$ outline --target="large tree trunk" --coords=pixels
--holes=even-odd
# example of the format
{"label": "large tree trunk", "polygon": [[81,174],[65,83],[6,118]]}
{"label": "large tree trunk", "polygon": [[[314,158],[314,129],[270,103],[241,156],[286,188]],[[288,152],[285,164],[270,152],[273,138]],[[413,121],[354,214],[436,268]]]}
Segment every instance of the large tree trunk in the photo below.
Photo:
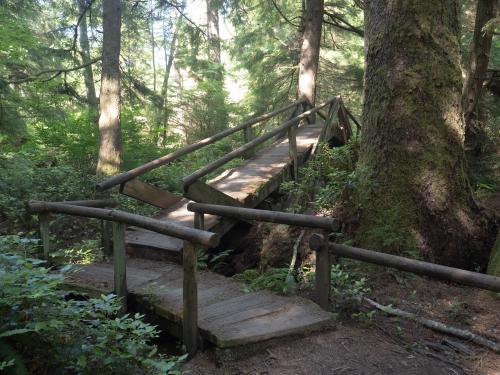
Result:
{"label": "large tree trunk", "polygon": [[221,48],[219,28],[219,4],[220,0],[206,0],[207,10],[207,31],[208,43],[209,59],[216,63],[221,64]]}
{"label": "large tree trunk", "polygon": [[121,29],[121,0],[103,0],[103,36],[102,69],[100,99],[99,136],[99,154],[97,168],[98,174],[111,175],[119,172],[122,159],[122,145],[120,119],[120,69],[119,64]]}
{"label": "large tree trunk", "polygon": [[498,0],[479,0],[477,4],[474,32],[469,59],[466,65],[466,75],[464,83],[462,101],[466,126],[465,137],[466,145],[473,148],[475,144],[475,136],[480,129],[480,127],[477,123],[479,119],[478,112],[478,105],[486,76],[489,60],[490,51],[492,43],[492,33],[482,31],[488,21],[496,16],[498,4]]}
{"label": "large tree trunk", "polygon": [[462,86],[459,50],[459,0],[420,1],[416,0],[367,0],[365,10],[365,35],[366,61],[362,142],[357,172],[359,177],[360,226],[357,238],[363,247],[397,253],[418,254],[431,261],[470,268],[486,263],[489,248],[486,226],[475,207],[464,169],[464,127],[461,104],[461,90]]}
{"label": "large tree trunk", "polygon": [[323,20],[324,0],[306,0],[303,18],[303,34],[299,64],[298,91],[298,99],[306,98],[312,106],[315,104],[316,96],[316,80],[319,62],[320,45]]}
{"label": "large tree trunk", "polygon": [[[90,109],[97,112],[98,103],[95,89],[92,65],[89,65],[85,67],[83,71],[87,102]],[[91,61],[90,54],[90,47],[87,30],[87,23],[86,19],[87,15],[85,14],[82,18],[79,25],[79,38],[80,52],[83,64],[87,64]],[[78,7],[80,16],[88,11],[88,2],[85,0],[77,0]]]}

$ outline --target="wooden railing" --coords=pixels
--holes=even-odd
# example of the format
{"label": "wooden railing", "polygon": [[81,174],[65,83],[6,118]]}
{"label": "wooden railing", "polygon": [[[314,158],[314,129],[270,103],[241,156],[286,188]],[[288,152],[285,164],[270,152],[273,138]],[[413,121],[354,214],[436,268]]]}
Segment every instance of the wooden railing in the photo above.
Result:
{"label": "wooden railing", "polygon": [[[188,210],[195,213],[194,223],[196,228],[203,229],[204,215],[209,214],[243,220],[250,220],[275,223],[296,226],[322,229],[328,233],[340,230],[340,223],[336,218],[321,217],[309,215],[297,214],[239,207],[197,203],[192,202],[188,204]],[[316,251],[316,260],[315,291],[318,304],[326,310],[329,305],[329,295],[325,288],[330,289],[330,272],[327,266],[329,263],[325,256],[325,251]]]}
{"label": "wooden railing", "polygon": [[245,144],[251,141],[252,135],[251,126],[267,120],[292,108],[295,108],[291,116],[295,116],[300,109],[307,104],[306,99],[299,100],[279,109],[251,119],[235,127],[227,129],[221,132],[192,144],[181,148],[169,154],[128,171],[117,175],[97,184],[97,191],[103,191],[109,189],[115,186],[123,184],[136,178],[154,169],[172,162],[182,157],[206,146],[210,145],[239,131],[244,131]]}
{"label": "wooden railing", "polygon": [[[326,120],[321,137],[325,138],[328,132],[332,130],[334,118],[337,117],[340,125],[337,130],[343,139],[349,139],[351,132],[348,118],[352,116],[343,105],[340,97],[333,97],[309,110],[310,106],[306,100],[298,100],[284,107],[252,119],[235,127],[223,131],[215,135],[179,149],[167,155],[135,168],[112,177],[98,184],[97,189],[101,191],[120,185],[120,192],[131,197],[161,208],[167,208],[178,202],[181,198],[176,195],[139,180],[138,177],[149,171],[177,160],[181,157],[214,143],[226,137],[239,131],[244,131],[244,144],[231,152],[189,175],[183,178],[183,184],[184,196],[195,201],[204,201],[205,197],[210,197],[210,202],[227,205],[241,205],[238,201],[204,183],[200,179],[232,160],[240,156],[249,157],[254,153],[256,147],[270,139],[288,134],[289,144],[289,152],[292,168],[292,177],[296,179],[298,175],[298,157],[296,136],[297,126],[303,121],[309,121],[317,112]],[[264,121],[293,108],[292,112],[283,124],[255,138],[252,129],[253,125]],[[329,105],[327,114],[320,112]]]}
{"label": "wooden railing", "polygon": [[[319,271],[324,279],[325,285],[320,288],[321,298],[327,301],[329,300],[330,285],[330,268],[332,264],[332,259],[331,255],[338,257],[344,257],[393,268],[413,273],[471,286],[496,292],[500,292],[500,277],[493,276],[484,274],[422,261],[364,249],[329,242],[326,237],[321,234],[313,234],[310,239],[309,245],[311,249],[321,255],[323,263]],[[319,273],[317,268],[316,275]]]}
{"label": "wooden railing", "polygon": [[126,225],[133,225],[184,240],[183,255],[183,323],[182,329],[183,340],[189,354],[193,356],[197,349],[198,326],[198,320],[196,267],[197,263],[196,246],[200,245],[214,248],[219,242],[219,235],[199,229],[195,229],[164,220],[158,220],[117,210],[99,208],[95,206],[108,206],[110,202],[106,201],[47,202],[31,201],[28,205],[31,212],[39,215],[40,231],[43,247],[43,255],[47,260],[50,254],[49,229],[49,214],[56,213],[100,219],[113,223],[113,268],[114,292],[120,299],[122,306],[121,312],[125,313],[127,304],[126,258],[125,231]]}

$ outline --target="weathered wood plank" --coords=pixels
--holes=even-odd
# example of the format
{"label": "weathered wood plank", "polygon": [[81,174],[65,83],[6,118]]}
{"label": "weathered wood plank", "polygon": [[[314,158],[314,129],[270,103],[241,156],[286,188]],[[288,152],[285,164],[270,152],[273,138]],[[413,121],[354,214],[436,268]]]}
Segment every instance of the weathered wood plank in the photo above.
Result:
{"label": "weathered wood plank", "polygon": [[167,208],[179,202],[182,198],[176,195],[147,183],[141,181],[136,178],[121,185],[120,190],[121,193],[149,204],[155,206],[162,208]]}
{"label": "weathered wood plank", "polygon": [[200,202],[211,203],[225,205],[241,206],[240,202],[221,191],[216,189],[209,185],[208,185],[201,181],[198,180],[188,186],[185,192],[185,196],[195,201]]}
{"label": "weathered wood plank", "polygon": [[192,243],[185,241],[183,249],[183,331],[183,341],[190,356],[193,356],[197,350],[198,324],[197,284],[196,277],[196,267],[197,263],[196,246]]}
{"label": "weathered wood plank", "polygon": [[113,260],[114,274],[113,278],[114,292],[120,300],[122,308],[120,312],[123,314],[127,312],[127,286],[126,263],[125,240],[125,231],[126,225],[122,223],[115,223],[113,225]]}
{"label": "weathered wood plank", "polygon": [[43,250],[43,256],[45,260],[49,260],[50,252],[50,214],[46,213],[41,213],[38,215],[39,223],[40,239],[41,239]]}
{"label": "weathered wood plank", "polygon": [[[206,271],[198,271],[197,276],[199,332],[207,340],[221,347],[229,347],[296,333],[304,333],[327,326],[332,325],[332,314],[325,311],[313,302],[297,297],[278,296],[268,291],[245,293],[242,285],[232,279]],[[182,266],[166,262],[161,262],[138,259],[128,259],[127,264],[128,291],[145,304],[153,304],[152,311],[175,323],[182,323],[184,314],[190,311],[183,309],[183,270]],[[79,289],[91,289],[95,291],[109,292],[113,281],[112,265],[104,264],[83,265],[80,272],[69,275],[66,283]]]}

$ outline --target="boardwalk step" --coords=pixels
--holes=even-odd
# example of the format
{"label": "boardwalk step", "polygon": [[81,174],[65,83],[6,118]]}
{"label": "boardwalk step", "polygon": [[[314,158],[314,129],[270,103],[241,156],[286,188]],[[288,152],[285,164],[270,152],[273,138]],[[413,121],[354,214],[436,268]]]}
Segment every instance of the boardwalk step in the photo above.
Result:
{"label": "boardwalk step", "polygon": [[[332,325],[332,314],[323,310],[316,304],[303,298],[279,296],[267,291],[247,293],[243,292],[243,285],[229,278],[207,271],[199,271],[198,276],[199,320],[200,331],[205,339],[222,348],[242,345],[292,334],[300,334]],[[129,259],[127,267],[128,290],[142,300],[153,304],[156,313],[173,322],[182,323],[182,267],[173,263],[138,259]],[[94,264],[82,266],[78,272],[69,276],[66,282],[70,287],[104,293],[112,291],[112,264]]]}

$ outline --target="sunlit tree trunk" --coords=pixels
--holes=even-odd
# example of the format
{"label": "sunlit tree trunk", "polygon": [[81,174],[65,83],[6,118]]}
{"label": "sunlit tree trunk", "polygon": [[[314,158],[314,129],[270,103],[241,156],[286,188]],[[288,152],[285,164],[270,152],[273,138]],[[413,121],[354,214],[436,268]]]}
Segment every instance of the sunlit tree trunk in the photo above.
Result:
{"label": "sunlit tree trunk", "polygon": [[98,174],[110,175],[115,174],[119,171],[122,159],[122,145],[120,119],[120,71],[119,62],[121,30],[121,0],[103,0],[103,36],[102,69],[100,99],[99,136],[99,152],[97,170]]}
{"label": "sunlit tree trunk", "polygon": [[318,69],[321,37],[323,20],[324,0],[306,0],[303,18],[303,33],[300,58],[299,63],[298,92],[298,99],[304,98],[308,100],[311,105],[315,105],[316,95],[316,80]]}
{"label": "sunlit tree trunk", "polygon": [[219,27],[219,6],[220,0],[206,0],[207,12],[207,26],[208,48],[208,56],[210,61],[218,64],[216,76],[215,79],[222,81],[221,53],[221,45]]}
{"label": "sunlit tree trunk", "polygon": [[482,31],[488,21],[496,16],[498,5],[498,0],[479,0],[477,4],[474,32],[469,59],[466,65],[466,76],[463,88],[463,106],[466,129],[465,136],[466,144],[472,147],[475,142],[474,135],[478,132],[480,127],[476,123],[479,119],[478,113],[479,109],[478,106],[487,72],[492,41],[492,32]]}
{"label": "sunlit tree trunk", "polygon": [[358,189],[360,209],[360,226],[357,239],[363,247],[403,254],[420,255],[429,260],[469,268],[485,265],[490,245],[487,241],[487,228],[474,203],[464,170],[464,127],[461,104],[461,91],[462,85],[459,49],[459,0],[422,1],[418,0],[367,0],[365,4],[365,26],[366,60],[362,140],[357,174],[359,178]]}
{"label": "sunlit tree trunk", "polygon": [[[84,80],[86,91],[86,97],[90,109],[97,112],[98,104],[95,88],[92,67],[92,65],[88,65],[83,69]],[[83,64],[88,64],[90,61],[90,47],[87,29],[87,15],[85,14],[81,19],[78,30],[79,32],[79,38],[80,52]],[[80,15],[88,12],[88,4],[86,0],[77,0],[78,7]]]}

